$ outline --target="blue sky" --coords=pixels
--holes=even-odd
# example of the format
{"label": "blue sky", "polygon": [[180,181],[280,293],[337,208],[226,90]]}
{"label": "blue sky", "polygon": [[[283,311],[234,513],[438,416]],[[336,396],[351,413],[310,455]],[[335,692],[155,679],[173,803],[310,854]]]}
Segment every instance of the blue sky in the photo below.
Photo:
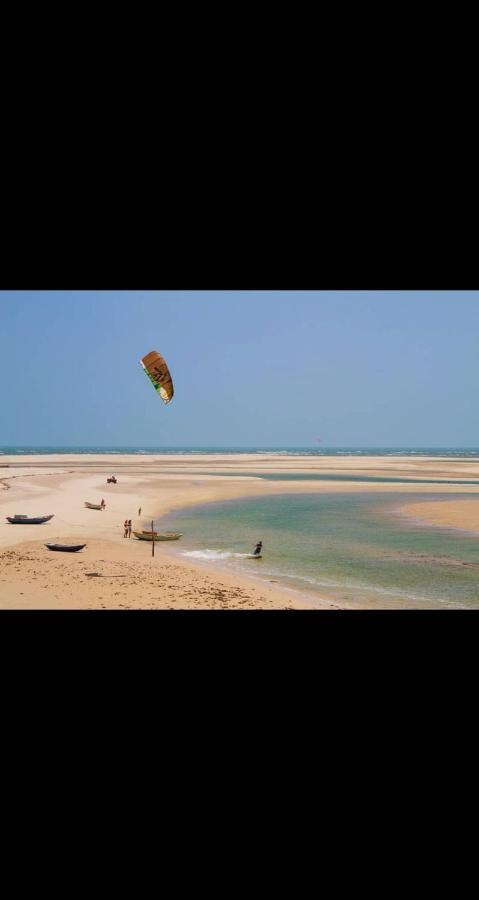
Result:
{"label": "blue sky", "polygon": [[[0,445],[300,446],[330,446],[479,446],[479,292],[87,292],[0,292]],[[138,364],[139,358],[154,348],[166,357],[175,383],[175,396],[170,406],[164,406]]]}

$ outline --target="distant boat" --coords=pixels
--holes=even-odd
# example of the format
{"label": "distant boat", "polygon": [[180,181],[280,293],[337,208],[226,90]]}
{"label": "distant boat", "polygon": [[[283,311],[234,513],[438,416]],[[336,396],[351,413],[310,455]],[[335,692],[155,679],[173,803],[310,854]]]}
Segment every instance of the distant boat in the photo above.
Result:
{"label": "distant boat", "polygon": [[152,541],[154,537],[154,541],[162,541],[175,540],[179,539],[182,535],[182,533],[171,532],[157,533],[159,532],[143,531],[141,532],[133,531],[133,535],[140,540]]}
{"label": "distant boat", "polygon": [[102,507],[102,504],[93,504],[85,501],[84,503],[85,507],[90,508],[88,509],[102,510],[106,505],[105,503]]}
{"label": "distant boat", "polygon": [[73,545],[65,545],[48,543],[44,545],[50,550],[53,551],[73,552],[77,552],[83,549],[87,544]]}
{"label": "distant boat", "polygon": [[40,524],[44,523],[48,521],[52,518],[54,514],[40,517],[29,517],[25,515],[16,515],[12,517],[6,516],[7,520],[12,524]]}

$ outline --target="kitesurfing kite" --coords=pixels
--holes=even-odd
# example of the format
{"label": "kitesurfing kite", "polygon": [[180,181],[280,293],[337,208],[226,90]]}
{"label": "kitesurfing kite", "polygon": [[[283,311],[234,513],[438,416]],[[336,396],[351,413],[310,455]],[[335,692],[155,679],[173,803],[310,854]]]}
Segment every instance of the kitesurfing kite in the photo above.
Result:
{"label": "kitesurfing kite", "polygon": [[140,364],[152,383],[155,389],[160,395],[165,404],[169,403],[173,397],[174,391],[172,379],[168,367],[164,358],[156,351],[152,351],[140,360]]}

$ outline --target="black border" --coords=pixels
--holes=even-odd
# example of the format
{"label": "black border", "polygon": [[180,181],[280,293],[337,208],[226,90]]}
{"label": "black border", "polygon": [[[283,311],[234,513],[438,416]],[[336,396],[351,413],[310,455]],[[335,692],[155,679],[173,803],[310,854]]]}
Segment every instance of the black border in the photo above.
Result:
{"label": "black border", "polygon": [[359,169],[354,163],[355,147],[351,145],[348,159],[342,154],[326,163],[320,155],[313,160],[310,150],[303,156],[299,146],[281,167],[281,147],[259,166],[260,153],[235,157],[226,172],[220,163],[230,159],[224,147],[203,169],[194,164],[195,147],[190,147],[189,160],[181,156],[165,165],[159,158],[142,158],[139,146],[124,167],[113,153],[108,165],[97,166],[95,157],[81,157],[64,172],[60,156],[34,180],[29,170],[9,168],[2,197],[0,290],[249,290],[474,290],[479,286],[475,228],[466,194],[449,189],[445,178],[435,182],[433,171],[406,169],[406,160],[390,161],[390,169],[383,170],[379,151]]}

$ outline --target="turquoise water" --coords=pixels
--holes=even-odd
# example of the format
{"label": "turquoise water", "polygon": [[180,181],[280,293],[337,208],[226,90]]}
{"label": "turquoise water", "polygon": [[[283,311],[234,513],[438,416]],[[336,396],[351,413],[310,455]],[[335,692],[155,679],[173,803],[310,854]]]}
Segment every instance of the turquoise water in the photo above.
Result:
{"label": "turquoise water", "polygon": [[382,483],[419,484],[462,484],[479,485],[479,480],[466,480],[458,478],[450,479],[437,479],[363,475],[353,474],[299,473],[250,473],[229,471],[225,472],[212,471],[201,473],[218,477],[246,477],[254,477],[271,481],[324,481],[343,482]]}
{"label": "turquoise water", "polygon": [[185,453],[208,454],[222,454],[279,453],[286,456],[293,456],[303,455],[315,457],[327,456],[366,456],[370,455],[385,456],[443,456],[453,458],[461,457],[475,459],[479,458],[479,448],[439,447],[426,448],[402,447],[358,447],[287,447],[283,446],[269,447],[199,447],[191,446],[177,447],[111,446],[33,446],[19,445],[17,446],[0,446],[0,455],[47,454],[157,454],[165,454],[172,455]]}
{"label": "turquoise water", "polygon": [[[479,608],[479,536],[457,530],[422,525],[397,513],[405,498],[396,494],[299,494],[227,501],[175,512],[161,519],[161,528],[182,531],[184,536],[174,550],[179,554],[245,574],[255,574],[266,581],[301,591],[312,598],[329,597],[339,605],[387,608]],[[263,540],[264,550],[263,559],[258,561],[245,559],[259,539]],[[443,495],[415,494],[413,501],[443,499]]]}

